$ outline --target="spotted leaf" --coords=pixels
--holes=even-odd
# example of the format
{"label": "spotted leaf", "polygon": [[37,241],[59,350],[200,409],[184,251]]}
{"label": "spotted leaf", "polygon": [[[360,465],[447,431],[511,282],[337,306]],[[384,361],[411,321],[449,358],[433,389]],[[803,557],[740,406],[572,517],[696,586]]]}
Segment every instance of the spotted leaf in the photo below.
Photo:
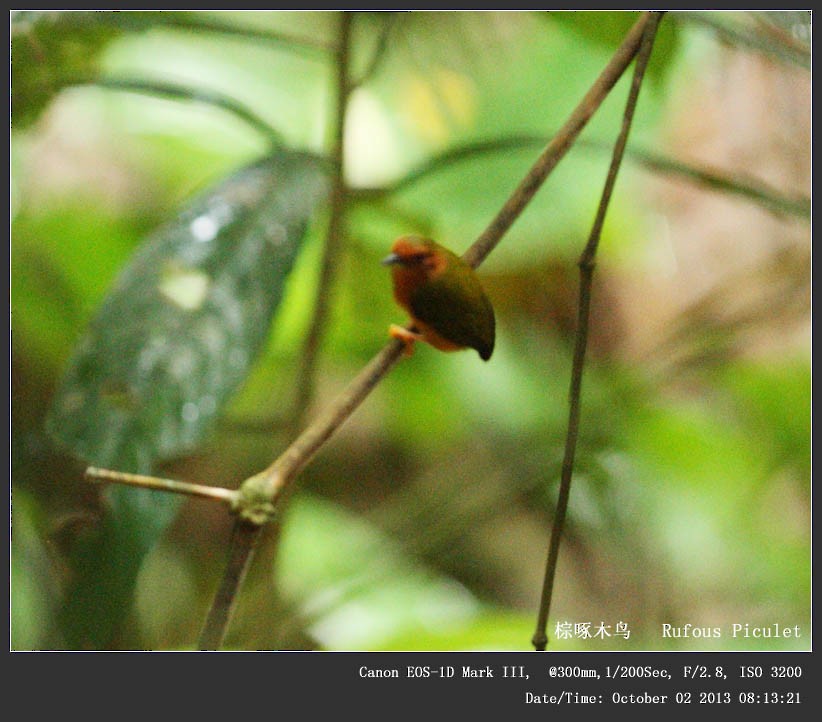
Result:
{"label": "spotted leaf", "polygon": [[150,235],[121,275],[74,352],[53,405],[48,428],[57,439],[91,464],[144,472],[158,459],[175,455],[195,445],[210,428],[224,403],[246,376],[268,333],[287,277],[300,248],[308,220],[325,192],[325,176],[319,162],[309,155],[281,152],[243,169],[190,204],[175,220]]}

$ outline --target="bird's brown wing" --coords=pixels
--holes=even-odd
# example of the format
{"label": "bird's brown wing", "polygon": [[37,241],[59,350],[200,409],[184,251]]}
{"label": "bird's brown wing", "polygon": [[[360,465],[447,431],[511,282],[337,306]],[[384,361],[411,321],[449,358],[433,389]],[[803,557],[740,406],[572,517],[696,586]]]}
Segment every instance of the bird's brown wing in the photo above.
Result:
{"label": "bird's brown wing", "polygon": [[472,274],[455,270],[420,286],[411,294],[410,305],[413,316],[428,324],[442,337],[456,344],[475,349],[485,361],[490,357],[495,343],[495,319],[493,309],[482,288]]}

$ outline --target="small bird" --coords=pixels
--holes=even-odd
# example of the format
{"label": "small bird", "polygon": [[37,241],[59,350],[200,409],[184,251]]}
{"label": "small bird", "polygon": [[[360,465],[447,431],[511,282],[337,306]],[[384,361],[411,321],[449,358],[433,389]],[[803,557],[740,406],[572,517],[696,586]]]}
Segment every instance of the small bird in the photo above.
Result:
{"label": "small bird", "polygon": [[413,325],[411,329],[392,324],[388,333],[406,344],[406,355],[413,353],[413,341],[422,340],[443,351],[454,351],[472,347],[485,362],[491,357],[495,342],[495,321],[494,310],[473,269],[458,256],[432,240],[416,235],[404,235],[394,241],[390,254],[381,263],[391,266],[395,300],[410,314]]}

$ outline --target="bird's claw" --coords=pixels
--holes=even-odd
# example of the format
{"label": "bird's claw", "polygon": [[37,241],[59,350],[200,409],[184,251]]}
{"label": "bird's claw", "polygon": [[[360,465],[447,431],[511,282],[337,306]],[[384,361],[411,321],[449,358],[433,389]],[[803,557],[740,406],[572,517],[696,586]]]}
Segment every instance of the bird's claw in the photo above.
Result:
{"label": "bird's claw", "polygon": [[402,341],[404,344],[404,356],[409,357],[413,354],[414,348],[414,342],[420,339],[420,335],[401,326],[392,323],[389,328],[389,335],[393,338]]}

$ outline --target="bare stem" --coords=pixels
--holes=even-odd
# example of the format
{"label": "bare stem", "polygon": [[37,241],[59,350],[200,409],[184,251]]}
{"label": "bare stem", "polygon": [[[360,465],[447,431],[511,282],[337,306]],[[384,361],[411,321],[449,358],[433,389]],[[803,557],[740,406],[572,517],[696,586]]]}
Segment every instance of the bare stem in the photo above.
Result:
{"label": "bare stem", "polygon": [[234,526],[229,549],[229,558],[226,570],[211,606],[200,636],[198,646],[199,650],[217,650],[222,646],[236,598],[236,593],[245,579],[256,546],[261,535],[261,527],[237,521]]}
{"label": "bare stem", "polygon": [[377,43],[368,65],[361,75],[351,82],[351,89],[352,91],[362,86],[370,80],[377,72],[380,65],[386,57],[389,47],[389,39],[395,24],[397,16],[393,13],[384,13],[379,16],[382,26]]}
{"label": "bare stem", "polygon": [[[181,30],[189,30],[199,33],[214,33],[262,43],[267,47],[277,47],[301,54],[308,58],[322,59],[333,51],[332,45],[308,36],[299,36],[284,32],[223,22],[205,17],[189,12],[150,13],[148,20],[139,14],[125,13],[100,13],[99,17],[110,21],[118,27],[122,25],[170,27]],[[160,17],[159,23],[154,17]]]}
{"label": "bare stem", "polygon": [[[650,13],[643,13],[607,66],[557,135],[548,146],[491,224],[463,256],[474,267],[478,266],[497,244],[525,207],[549,174],[572,145],[581,130],[604,100],[638,51],[644,30],[654,16]],[[263,499],[272,507],[292,483],[298,473],[353,412],[402,356],[403,344],[394,340],[388,343],[366,366],[324,413],[309,426],[273,464],[244,482],[239,493],[254,503]],[[230,618],[230,612],[254,547],[244,536],[242,549],[238,551],[233,543],[227,568],[220,590],[209,614],[201,640],[217,647],[224,637]],[[259,528],[267,520],[262,517],[253,517]],[[252,529],[249,535],[255,536],[259,532]]]}
{"label": "bare stem", "polygon": [[603,226],[629,134],[642,82],[652,49],[661,14],[653,12],[643,31],[631,86],[626,104],[621,131],[616,141],[606,181],[588,241],[578,263],[580,270],[580,289],[577,331],[574,353],[569,398],[569,417],[558,502],[551,537],[536,630],[532,642],[536,650],[544,651],[548,641],[546,630],[549,615],[560,542],[570,493],[580,416],[581,385],[587,341],[591,291],[595,257]]}
{"label": "bare stem", "polygon": [[704,26],[710,29],[723,39],[733,45],[753,51],[787,64],[795,65],[811,71],[812,61],[810,49],[786,34],[778,38],[772,38],[741,22],[723,20],[723,13],[686,11],[688,12],[678,12],[673,15],[678,20]]}
{"label": "bare stem", "polygon": [[[574,139],[602,102],[639,49],[642,34],[652,14],[644,13],[593,86],[597,93],[588,92],[570,118],[529,171],[525,179],[515,190],[502,211],[462,257],[477,267],[496,245],[550,172],[573,143]],[[276,461],[265,470],[253,477],[256,489],[264,496],[273,500],[319,449],[345,421],[401,356],[402,344],[393,340],[367,365],[323,415],[308,427]],[[632,53],[625,51],[630,46]],[[499,219],[504,215],[504,222]]]}
{"label": "bare stem", "polygon": [[86,478],[91,481],[122,484],[149,489],[183,494],[211,499],[233,504],[237,495],[236,491],[220,487],[214,487],[182,481],[122,472],[94,467],[88,467],[85,472]]}
{"label": "bare stem", "polygon": [[333,173],[330,204],[330,216],[311,324],[305,340],[295,402],[294,423],[295,428],[301,428],[314,393],[317,360],[321,341],[327,323],[330,295],[338,264],[339,252],[345,232],[345,216],[348,192],[344,176],[345,161],[344,152],[345,114],[351,90],[349,79],[349,66],[352,13],[343,11],[340,15],[340,29],[339,46],[336,58],[336,87],[337,101],[332,154]]}
{"label": "bare stem", "polygon": [[288,448],[275,462],[254,478],[259,482],[258,489],[264,497],[275,500],[322,446],[349,417],[400,358],[404,349],[403,343],[393,339],[366,365],[340,395]]}
{"label": "bare stem", "polygon": [[[710,190],[738,196],[758,205],[777,215],[789,215],[809,220],[811,213],[811,201],[809,197],[798,194],[789,195],[771,187],[761,180],[730,171],[689,164],[675,158],[657,154],[641,148],[626,147],[626,158],[651,172],[677,177]],[[520,150],[528,150],[545,144],[545,137],[536,135],[513,135],[499,138],[473,142],[451,148],[431,158],[417,168],[390,185],[370,188],[362,188],[352,191],[353,200],[367,201],[385,198],[400,192],[433,175],[456,164],[482,156]],[[579,139],[574,146],[598,151],[612,148],[596,140]]]}
{"label": "bare stem", "polygon": [[202,89],[194,90],[185,86],[163,81],[128,78],[96,78],[79,84],[86,84],[111,90],[126,91],[176,100],[192,101],[216,107],[232,114],[258,132],[275,148],[282,146],[283,138],[272,126],[245,106],[232,98],[217,92]]}

